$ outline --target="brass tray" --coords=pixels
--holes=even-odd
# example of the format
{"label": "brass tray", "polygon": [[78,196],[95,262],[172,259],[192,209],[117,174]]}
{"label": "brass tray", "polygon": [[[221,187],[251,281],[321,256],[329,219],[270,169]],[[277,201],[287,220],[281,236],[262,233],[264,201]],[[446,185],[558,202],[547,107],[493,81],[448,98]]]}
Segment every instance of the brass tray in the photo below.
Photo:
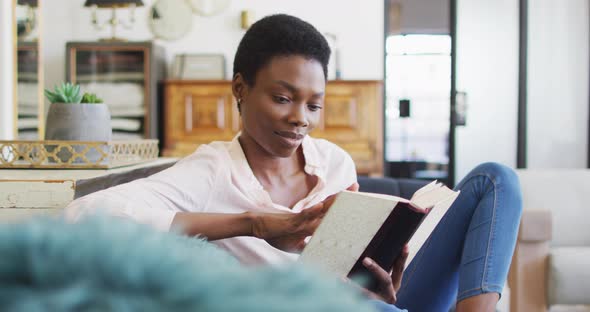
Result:
{"label": "brass tray", "polygon": [[51,141],[0,140],[0,168],[22,168],[49,169],[107,169],[136,164],[157,159],[159,151],[157,139],[146,139],[144,140],[110,141]]}

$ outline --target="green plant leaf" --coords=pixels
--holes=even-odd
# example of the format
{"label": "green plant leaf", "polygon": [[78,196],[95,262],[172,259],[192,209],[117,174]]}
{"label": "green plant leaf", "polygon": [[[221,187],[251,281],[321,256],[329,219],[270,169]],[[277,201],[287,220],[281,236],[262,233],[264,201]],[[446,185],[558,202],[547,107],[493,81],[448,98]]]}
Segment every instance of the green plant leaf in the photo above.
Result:
{"label": "green plant leaf", "polygon": [[81,103],[87,103],[91,104],[96,103],[102,103],[103,101],[102,99],[98,98],[95,94],[89,93],[84,93],[84,95],[82,97]]}
{"label": "green plant leaf", "polygon": [[60,85],[54,87],[54,93],[46,89],[45,94],[46,98],[52,103],[80,103],[82,99],[82,95],[80,95],[80,86],[69,83],[71,82],[67,82]]}

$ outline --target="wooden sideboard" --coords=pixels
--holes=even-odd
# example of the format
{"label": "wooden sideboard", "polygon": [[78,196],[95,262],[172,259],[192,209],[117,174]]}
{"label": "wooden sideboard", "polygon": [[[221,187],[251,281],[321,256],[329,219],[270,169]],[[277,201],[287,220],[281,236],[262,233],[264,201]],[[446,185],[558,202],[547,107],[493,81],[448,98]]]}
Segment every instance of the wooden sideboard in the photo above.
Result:
{"label": "wooden sideboard", "polygon": [[[164,135],[164,156],[180,157],[192,153],[199,145],[215,141],[229,141],[240,131],[240,117],[232,94],[230,81],[190,81],[170,80],[165,82]],[[383,114],[382,81],[350,81],[340,80],[327,82],[325,103],[320,123],[316,129],[311,133],[313,137],[326,139],[338,145],[350,153],[356,164],[358,173],[376,176],[383,175],[383,127],[382,118]]]}

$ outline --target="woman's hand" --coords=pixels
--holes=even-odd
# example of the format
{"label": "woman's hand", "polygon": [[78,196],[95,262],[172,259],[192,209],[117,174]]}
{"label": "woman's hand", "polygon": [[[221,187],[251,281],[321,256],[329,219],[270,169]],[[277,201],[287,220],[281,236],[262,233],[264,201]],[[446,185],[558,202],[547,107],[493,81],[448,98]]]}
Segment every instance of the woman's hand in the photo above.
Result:
{"label": "woman's hand", "polygon": [[304,239],[312,234],[318,226],[330,206],[324,201],[298,213],[264,213],[256,214],[254,219],[252,232],[255,237],[263,239],[276,248],[290,252],[296,252],[302,250],[305,245]]}
{"label": "woman's hand", "polygon": [[387,272],[374,261],[368,257],[363,260],[363,264],[377,279],[379,284],[377,292],[372,292],[365,289],[364,292],[371,298],[381,300],[393,305],[397,300],[397,292],[400,288],[404,267],[409,254],[409,249],[407,245],[405,245],[400,255],[395,262],[391,272]]}
{"label": "woman's hand", "polygon": [[[337,195],[331,195],[323,201],[298,213],[263,213],[255,214],[253,222],[252,231],[253,236],[266,240],[270,244],[274,247],[289,252],[300,252],[305,246],[305,238],[313,234],[334,201]],[[346,190],[358,191],[358,183],[355,183]]]}

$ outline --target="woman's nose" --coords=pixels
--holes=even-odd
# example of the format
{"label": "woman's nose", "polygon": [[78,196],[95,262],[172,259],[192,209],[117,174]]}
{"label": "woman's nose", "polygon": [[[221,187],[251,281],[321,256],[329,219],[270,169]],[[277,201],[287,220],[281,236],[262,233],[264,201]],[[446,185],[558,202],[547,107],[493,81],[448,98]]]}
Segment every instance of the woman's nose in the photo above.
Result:
{"label": "woman's nose", "polygon": [[298,127],[307,127],[309,123],[306,109],[305,105],[301,105],[297,104],[298,105],[293,105],[293,107],[290,112],[289,119],[289,123],[294,125]]}

